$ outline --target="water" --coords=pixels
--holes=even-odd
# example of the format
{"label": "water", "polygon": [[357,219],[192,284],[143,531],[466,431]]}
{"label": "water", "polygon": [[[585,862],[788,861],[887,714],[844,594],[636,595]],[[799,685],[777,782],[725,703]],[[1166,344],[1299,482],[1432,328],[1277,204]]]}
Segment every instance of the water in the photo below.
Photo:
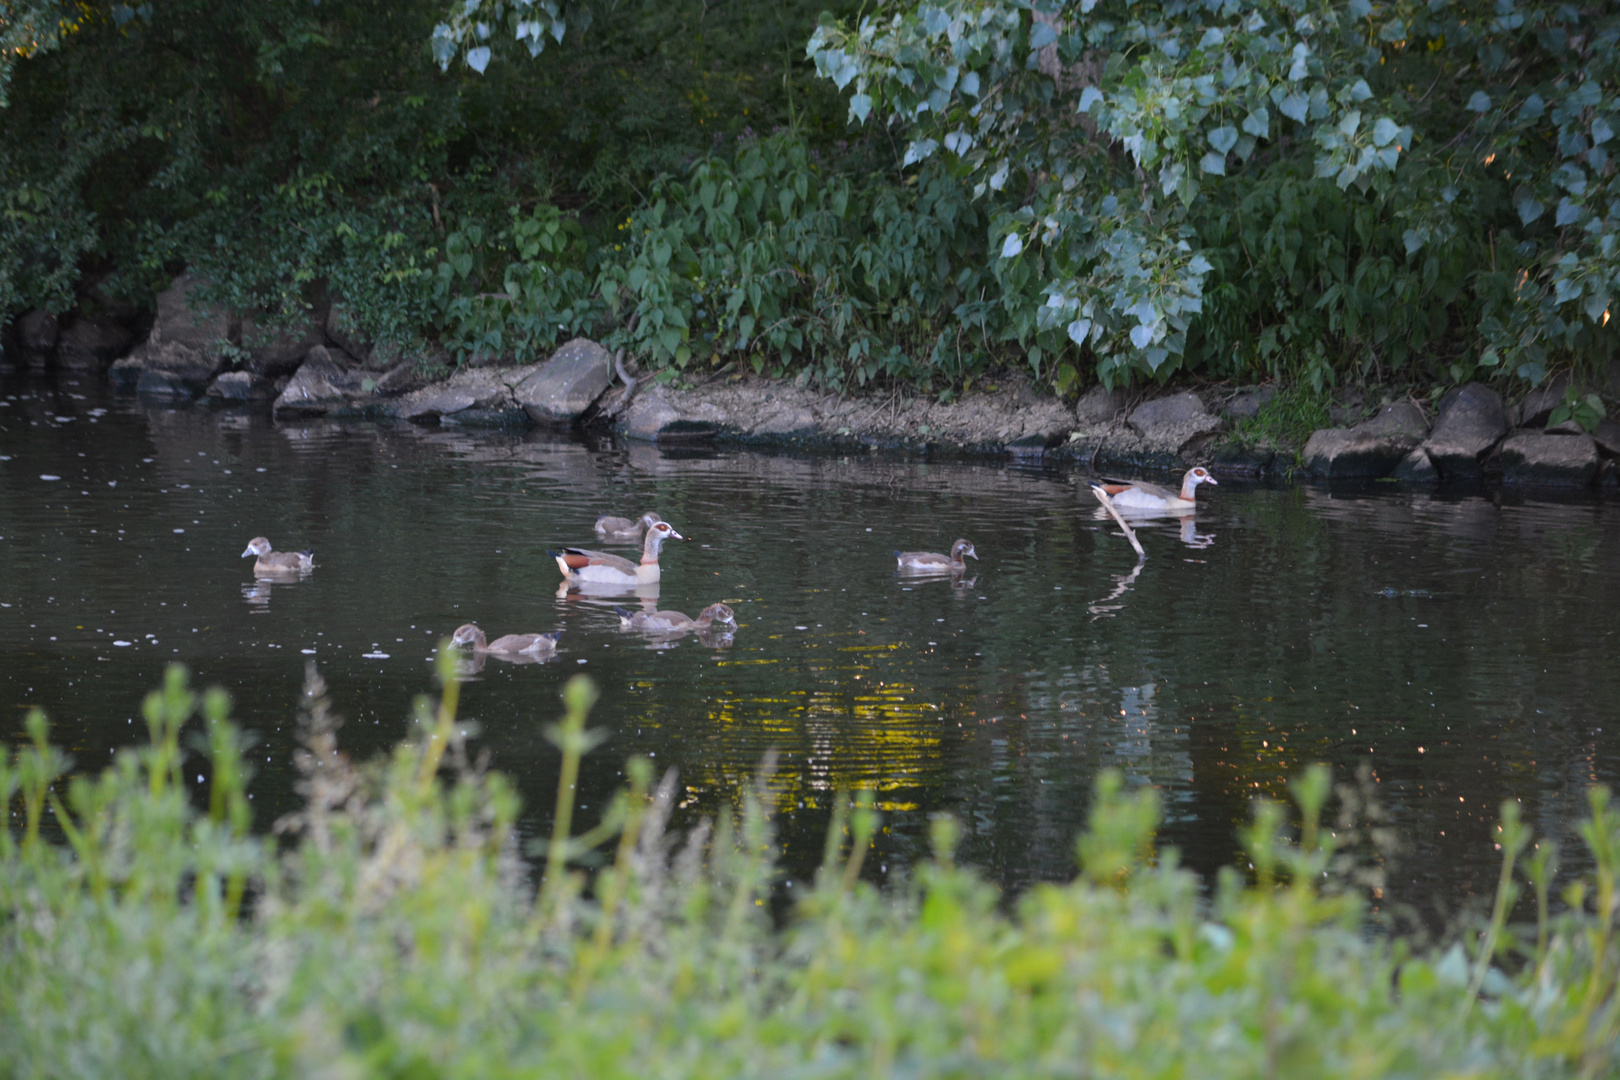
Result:
{"label": "water", "polygon": [[[547,834],[557,755],[542,736],[566,678],[585,671],[603,690],[593,721],[610,733],[581,776],[582,819],[594,822],[633,753],[680,771],[683,821],[728,805],[770,749],[785,871],[801,880],[818,862],[832,794],[839,785],[874,787],[886,824],[869,865],[879,881],[902,871],[925,851],[928,815],[947,810],[964,822],[961,856],[1007,888],[1068,877],[1096,771],[1108,765],[1161,790],[1168,817],[1160,839],[1204,873],[1240,858],[1236,832],[1256,794],[1283,795],[1289,774],[1319,759],[1347,780],[1364,761],[1405,848],[1391,874],[1388,898],[1433,915],[1488,895],[1497,871],[1490,829],[1501,798],[1520,798],[1533,827],[1572,846],[1587,784],[1619,776],[1620,503],[1589,497],[1562,503],[1365,489],[1205,487],[1195,527],[1171,520],[1143,526],[1144,569],[1070,470],[890,459],[717,453],[362,424],[273,424],[258,416],[107,400],[95,382],[10,381],[0,388],[0,704],[8,737],[19,738],[22,709],[43,704],[80,768],[145,737],[138,704],[173,659],[233,692],[238,719],[255,735],[253,802],[261,828],[292,807],[293,716],[305,663],[313,656],[330,685],[349,752],[369,757],[405,735],[412,696],[431,690],[430,650],[462,622],[476,621],[491,634],[564,630],[556,660],[520,666],[491,659],[463,690],[463,717],[477,727],[473,745],[521,788],[527,836]],[[619,631],[614,599],[562,594],[548,548],[595,543],[594,516],[657,510],[689,539],[667,545],[659,606],[689,612],[723,599],[742,623],[730,646],[653,642]],[[960,535],[978,546],[970,582],[896,580],[892,548],[944,550]],[[314,547],[319,569],[301,583],[256,583],[240,551],[261,533],[283,550]]]}

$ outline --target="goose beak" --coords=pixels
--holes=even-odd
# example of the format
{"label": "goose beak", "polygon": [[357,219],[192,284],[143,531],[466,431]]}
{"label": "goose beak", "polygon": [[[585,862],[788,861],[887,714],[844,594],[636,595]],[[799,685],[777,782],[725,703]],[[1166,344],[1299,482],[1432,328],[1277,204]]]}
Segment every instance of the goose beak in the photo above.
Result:
{"label": "goose beak", "polygon": [[250,545],[241,555],[240,557],[247,558],[245,557],[253,556],[255,553]]}
{"label": "goose beak", "polygon": [[671,526],[669,533],[670,538],[684,540],[686,538]]}

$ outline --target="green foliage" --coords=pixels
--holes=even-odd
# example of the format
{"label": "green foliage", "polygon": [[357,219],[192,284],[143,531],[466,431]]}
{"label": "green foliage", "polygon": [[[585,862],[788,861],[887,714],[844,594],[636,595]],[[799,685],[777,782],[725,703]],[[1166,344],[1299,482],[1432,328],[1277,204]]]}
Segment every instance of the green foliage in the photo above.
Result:
{"label": "green foliage", "polygon": [[530,360],[567,335],[592,334],[671,377],[730,363],[846,387],[893,380],[948,393],[994,364],[1017,364],[1064,393],[1095,377],[1110,385],[1192,371],[1219,379],[1276,378],[1321,389],[1354,380],[1447,383],[1488,376],[1540,383],[1550,370],[1593,370],[1617,354],[1610,307],[1620,280],[1620,186],[1610,149],[1620,116],[1620,13],[1545,0],[1186,0],[1146,6],[1126,0],[840,0],[817,27],[823,0],[714,4],[704,0],[363,0],[124,3],[14,0],[0,9],[0,91],[10,77],[10,106],[0,107],[0,319],[34,308],[62,312],[89,295],[144,303],[185,266],[209,282],[207,298],[288,325],[335,297],[359,334],[392,348]]}
{"label": "green foliage", "polygon": [[1572,420],[1588,432],[1596,431],[1606,416],[1606,411],[1600,396],[1594,393],[1579,394],[1573,385],[1566,388],[1563,401],[1553,409],[1548,418],[1548,425],[1553,426]]}
{"label": "green foliage", "polygon": [[1603,330],[1615,281],[1616,178],[1606,147],[1615,126],[1620,17],[1611,9],[1517,0],[1447,0],[1431,4],[1266,0],[1168,4],[1149,10],[1122,0],[954,0],[936,4],[896,3],[849,24],[824,21],[808,47],[820,71],[850,95],[850,119],[905,129],[908,162],[947,156],[979,194],[1019,190],[1018,207],[997,220],[1001,263],[1034,262],[1029,279],[1006,284],[1042,301],[1035,334],[1015,323],[1017,336],[1050,349],[1061,332],[1092,359],[1104,382],[1198,366],[1218,375],[1287,371],[1320,387],[1334,376],[1421,372],[1462,381],[1481,368],[1540,381],[1550,364],[1594,364],[1613,354],[1614,338]]}
{"label": "green foliage", "polygon": [[[1616,1067],[1620,821],[1605,789],[1594,787],[1583,837],[1592,869],[1565,889],[1561,914],[1547,903],[1556,851],[1532,841],[1511,799],[1501,809],[1502,874],[1489,921],[1438,953],[1365,931],[1359,890],[1340,874],[1351,830],[1322,827],[1330,776],[1318,765],[1289,784],[1298,813],[1262,800],[1243,836],[1254,877],[1227,871],[1210,899],[1169,849],[1152,848],[1160,808],[1151,787],[1127,793],[1117,773],[1100,775],[1075,883],[1035,887],[1010,912],[974,873],[953,863],[955,823],[936,819],[933,856],[907,885],[885,895],[859,879],[879,821],[869,793],[837,796],[824,865],[780,929],[767,916],[774,844],[760,776],[716,822],[700,822],[683,840],[664,831],[678,790],[672,774],[655,784],[649,762],[631,762],[629,787],[593,829],[573,833],[573,781],[596,737],[585,725],[595,692],[582,676],[566,686],[564,721],[548,732],[563,754],[555,826],[537,887],[517,857],[515,796],[500,776],[473,768],[458,723],[454,656],[440,651],[441,699],[418,698],[414,734],[386,758],[358,768],[339,752],[324,687],[311,668],[300,713],[302,810],[277,824],[280,843],[249,832],[246,766],[223,692],[202,696],[203,738],[184,738],[199,705],[177,666],[145,704],[149,745],[125,750],[100,775],[69,775],[37,711],[21,752],[0,747],[0,804],[25,808],[20,841],[7,813],[0,846],[0,1032],[9,1073],[173,1077],[578,1075],[785,1076],[812,1066],[818,1075],[1416,1076],[1547,1077],[1610,1075]],[[1508,923],[1521,872],[1537,892],[1537,926]],[[589,881],[569,864],[604,843],[616,850]]]}

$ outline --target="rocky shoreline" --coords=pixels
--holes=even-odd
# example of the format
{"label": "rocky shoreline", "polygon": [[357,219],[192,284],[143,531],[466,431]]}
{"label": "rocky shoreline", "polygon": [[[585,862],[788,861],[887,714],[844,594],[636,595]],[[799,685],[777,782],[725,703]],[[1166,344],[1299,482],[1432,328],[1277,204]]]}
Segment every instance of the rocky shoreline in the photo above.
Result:
{"label": "rocky shoreline", "polygon": [[[141,342],[127,320],[77,318],[64,327],[34,314],[17,321],[5,344],[6,363],[105,372],[115,390],[149,397],[268,407],[277,419],[374,419],[463,428],[599,427],[640,442],[897,451],[941,457],[999,455],[1076,460],[1095,470],[1177,470],[1202,462],[1221,475],[1387,480],[1420,486],[1498,480],[1505,486],[1580,489],[1617,486],[1620,422],[1604,420],[1591,432],[1572,421],[1548,425],[1553,410],[1564,401],[1568,379],[1554,380],[1509,404],[1490,386],[1469,382],[1433,402],[1404,398],[1372,405],[1359,395],[1334,405],[1335,426],[1315,430],[1301,447],[1255,438],[1247,425],[1276,398],[1276,387],[1209,385],[1188,389],[1105,390],[1095,386],[1074,405],[1041,392],[1019,375],[1006,375],[950,403],[898,393],[839,396],[793,382],[720,372],[682,386],[631,377],[600,344],[582,338],[567,342],[544,362],[517,366],[473,365],[431,382],[415,360],[382,354],[345,327],[340,304],[331,305],[300,334],[258,332],[251,321],[195,308],[192,281],[184,275],[158,298],[156,315]],[[1620,364],[1611,364],[1603,394],[1620,399]]]}

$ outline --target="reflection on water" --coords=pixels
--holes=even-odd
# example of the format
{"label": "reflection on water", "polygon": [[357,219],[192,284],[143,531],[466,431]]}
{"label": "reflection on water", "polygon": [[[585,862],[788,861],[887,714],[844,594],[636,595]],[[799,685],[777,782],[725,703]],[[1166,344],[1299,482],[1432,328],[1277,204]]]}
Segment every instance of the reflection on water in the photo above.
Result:
{"label": "reflection on water", "polygon": [[[1225,482],[1189,516],[1131,520],[1149,558],[1141,565],[1083,485],[1063,470],[881,458],[767,456],[327,422],[274,425],[252,415],[105,401],[91,384],[6,383],[0,399],[0,704],[13,734],[25,705],[44,704],[78,764],[90,768],[139,737],[138,704],[171,659],[232,690],[238,715],[257,738],[253,805],[262,823],[292,808],[292,721],[306,659],[320,663],[352,753],[370,755],[405,735],[412,696],[431,689],[432,647],[461,623],[565,630],[555,659],[538,664],[468,658],[463,716],[525,797],[524,832],[546,833],[557,757],[540,730],[556,719],[560,686],[575,672],[591,673],[603,691],[595,716],[611,738],[587,760],[578,788],[586,822],[605,807],[630,753],[679,769],[686,823],[731,801],[770,749],[780,754],[771,781],[789,873],[804,876],[819,857],[831,799],[841,785],[875,788],[887,822],[869,866],[880,879],[920,857],[930,812],[951,811],[965,824],[961,856],[1007,887],[1068,874],[1096,771],[1110,765],[1164,795],[1164,840],[1200,871],[1231,861],[1253,796],[1284,796],[1286,778],[1308,761],[1327,760],[1347,780],[1364,761],[1408,848],[1389,882],[1397,900],[1454,907],[1493,888],[1493,807],[1515,796],[1537,828],[1568,841],[1589,782],[1620,777],[1615,607],[1620,600],[1620,505],[1592,498],[1556,503],[1364,489],[1256,489]],[[592,524],[601,513],[655,505],[691,539],[665,548],[661,584],[605,594],[562,586],[547,548],[597,544]],[[656,641],[620,631],[616,608],[697,610],[720,600],[737,611],[737,633]],[[242,536],[290,536],[322,553],[320,571],[303,582],[242,582]],[[896,578],[892,551],[935,547],[943,531],[975,538],[974,577]]]}

